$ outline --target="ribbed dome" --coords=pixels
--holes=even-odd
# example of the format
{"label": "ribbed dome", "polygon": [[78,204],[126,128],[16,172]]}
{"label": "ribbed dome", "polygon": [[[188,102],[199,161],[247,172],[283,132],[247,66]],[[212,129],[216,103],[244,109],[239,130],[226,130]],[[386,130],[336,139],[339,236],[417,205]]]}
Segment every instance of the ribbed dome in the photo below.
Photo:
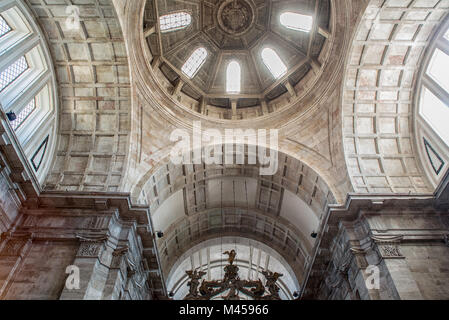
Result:
{"label": "ribbed dome", "polygon": [[[328,0],[277,1],[265,0],[212,0],[208,1],[194,0],[189,2],[172,0],[147,1],[144,21],[145,33],[153,59],[152,65],[162,84],[178,101],[192,109],[215,118],[238,119],[255,117],[272,112],[291,102],[297,98],[302,88],[307,87],[304,81],[313,81],[322,65],[322,50],[329,35],[330,4]],[[240,68],[240,80],[236,90],[229,90],[229,76],[237,76],[228,69],[231,62],[237,62]],[[271,67],[262,54],[263,50],[271,49],[269,57],[274,57]]]}

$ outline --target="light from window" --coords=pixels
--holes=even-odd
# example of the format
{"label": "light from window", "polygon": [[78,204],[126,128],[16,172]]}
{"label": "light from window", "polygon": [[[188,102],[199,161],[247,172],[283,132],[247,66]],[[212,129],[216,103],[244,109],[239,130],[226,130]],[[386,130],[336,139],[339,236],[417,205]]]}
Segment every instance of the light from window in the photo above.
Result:
{"label": "light from window", "polygon": [[439,49],[436,49],[429,65],[427,72],[431,78],[436,81],[439,85],[449,92],[449,72],[448,74],[449,66],[449,56]]}
{"label": "light from window", "polygon": [[309,16],[297,13],[290,12],[286,12],[280,15],[280,21],[282,25],[283,25],[287,28],[299,31],[306,32],[310,32],[312,28],[313,24],[313,20],[312,16]]}
{"label": "light from window", "polygon": [[7,34],[7,33],[11,31],[11,27],[8,24],[1,15],[0,18],[0,38]]}
{"label": "light from window", "polygon": [[185,28],[189,25],[191,24],[191,15],[185,12],[178,12],[180,13],[176,13],[165,15],[160,17],[160,29],[163,33],[164,32],[179,30]]}
{"label": "light from window", "polygon": [[206,60],[208,54],[206,49],[202,47],[195,50],[183,66],[182,70],[189,78],[193,78],[199,70]]}
{"label": "light from window", "polygon": [[447,38],[445,39],[449,41],[449,29],[448,29],[445,34],[444,37]]}
{"label": "light from window", "polygon": [[449,107],[428,89],[424,87],[423,91],[422,102],[422,114],[437,133],[441,136],[442,140],[446,142],[449,146],[449,128],[448,124],[449,114]]}
{"label": "light from window", "polygon": [[264,63],[276,79],[278,79],[285,75],[287,72],[287,68],[276,52],[273,49],[269,48],[264,48],[261,54]]}
{"label": "light from window", "polygon": [[227,68],[226,79],[226,91],[229,93],[239,93],[241,90],[241,69],[240,64],[236,61],[231,61],[228,66]]}
{"label": "light from window", "polygon": [[36,102],[34,98],[17,116],[16,120],[15,120],[10,123],[13,130],[17,130],[33,112],[36,108]]}
{"label": "light from window", "polygon": [[25,72],[29,67],[25,57],[23,56],[16,61],[16,62],[11,65],[0,74],[0,92],[4,90],[7,87]]}

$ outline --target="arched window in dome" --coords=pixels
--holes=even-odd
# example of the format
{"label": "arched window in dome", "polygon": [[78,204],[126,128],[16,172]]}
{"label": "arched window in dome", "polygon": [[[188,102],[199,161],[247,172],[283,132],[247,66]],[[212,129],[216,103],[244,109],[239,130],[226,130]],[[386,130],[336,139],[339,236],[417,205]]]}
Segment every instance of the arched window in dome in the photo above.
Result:
{"label": "arched window in dome", "polygon": [[226,75],[226,91],[229,93],[240,93],[241,89],[241,67],[239,63],[237,61],[233,60],[228,65]]}
{"label": "arched window in dome", "polygon": [[160,17],[160,28],[161,32],[167,32],[179,30],[185,28],[191,24],[192,19],[190,14],[186,12],[177,12],[179,13],[174,13],[166,15]]}
{"label": "arched window in dome", "polygon": [[185,63],[182,68],[182,72],[184,72],[189,78],[193,78],[205,62],[208,54],[206,49],[204,47],[200,47],[193,52],[189,58]]}
{"label": "arched window in dome", "polygon": [[287,68],[279,56],[273,49],[269,48],[266,48],[262,50],[261,56],[264,63],[270,71],[274,77],[275,79],[279,79],[287,73]]}
{"label": "arched window in dome", "polygon": [[286,12],[280,15],[280,23],[287,28],[290,29],[298,31],[306,32],[310,32],[312,28],[313,24],[313,17],[311,16],[301,14],[292,12]]}
{"label": "arched window in dome", "polygon": [[11,31],[11,28],[1,15],[0,16],[0,38],[2,37]]}

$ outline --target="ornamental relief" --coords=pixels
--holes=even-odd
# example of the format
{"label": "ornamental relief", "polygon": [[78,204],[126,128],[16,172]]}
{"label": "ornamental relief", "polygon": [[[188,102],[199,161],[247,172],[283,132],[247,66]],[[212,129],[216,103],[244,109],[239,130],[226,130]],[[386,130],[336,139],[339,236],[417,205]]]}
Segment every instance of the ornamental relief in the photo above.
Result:
{"label": "ornamental relief", "polygon": [[392,243],[393,244],[380,244],[378,245],[382,258],[403,258],[403,256],[400,251],[399,246],[400,245],[396,244]]}
{"label": "ornamental relief", "polygon": [[400,250],[399,246],[404,237],[401,235],[397,236],[373,236],[371,237],[374,242],[377,246],[379,253],[382,258],[406,258],[402,254]]}
{"label": "ornamental relief", "polygon": [[82,257],[98,257],[101,249],[103,245],[103,243],[99,242],[82,242],[80,245],[77,255],[77,256]]}

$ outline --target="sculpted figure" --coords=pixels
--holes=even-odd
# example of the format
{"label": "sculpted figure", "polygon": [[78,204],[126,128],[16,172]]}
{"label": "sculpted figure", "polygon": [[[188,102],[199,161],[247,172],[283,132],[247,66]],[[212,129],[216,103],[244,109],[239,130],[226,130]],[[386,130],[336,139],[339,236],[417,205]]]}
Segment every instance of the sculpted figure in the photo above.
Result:
{"label": "sculpted figure", "polygon": [[235,259],[236,255],[236,251],[234,250],[230,250],[232,251],[227,251],[222,254],[230,256],[228,257],[228,261],[230,265],[233,265],[233,263]]}
{"label": "sculpted figure", "polygon": [[193,296],[194,297],[198,296],[198,288],[200,284],[200,281],[203,276],[207,274],[206,272],[200,271],[194,271],[190,270],[192,271],[186,271],[186,274],[189,276],[190,280],[187,284],[189,287],[189,296]]}

